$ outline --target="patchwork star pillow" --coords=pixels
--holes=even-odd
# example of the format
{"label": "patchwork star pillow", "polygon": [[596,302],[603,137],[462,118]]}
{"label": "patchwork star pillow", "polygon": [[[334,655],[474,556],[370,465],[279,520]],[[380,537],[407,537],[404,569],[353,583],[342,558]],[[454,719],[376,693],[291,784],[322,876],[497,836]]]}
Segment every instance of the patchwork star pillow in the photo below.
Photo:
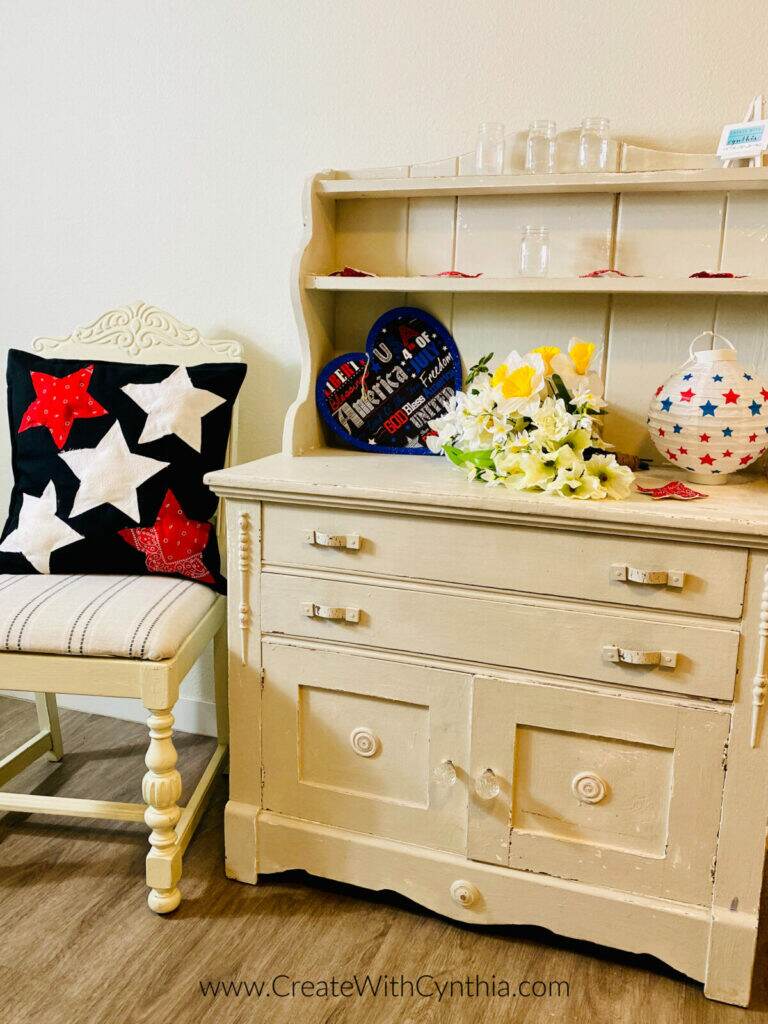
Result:
{"label": "patchwork star pillow", "polygon": [[210,521],[217,508],[217,498],[203,483],[204,474],[224,466],[234,402],[246,374],[243,363],[211,363],[188,367],[48,358],[10,349],[7,367],[8,403],[14,481],[8,517],[0,538],[0,574],[165,574],[195,580],[225,592],[215,531]]}

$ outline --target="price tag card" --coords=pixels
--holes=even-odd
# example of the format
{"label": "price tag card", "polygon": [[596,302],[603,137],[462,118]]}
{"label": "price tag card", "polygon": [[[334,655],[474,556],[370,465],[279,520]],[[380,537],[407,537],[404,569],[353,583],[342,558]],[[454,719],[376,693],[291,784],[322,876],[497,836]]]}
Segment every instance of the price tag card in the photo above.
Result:
{"label": "price tag card", "polygon": [[723,159],[739,159],[757,156],[768,148],[768,120],[758,120],[727,125],[723,128],[716,154]]}

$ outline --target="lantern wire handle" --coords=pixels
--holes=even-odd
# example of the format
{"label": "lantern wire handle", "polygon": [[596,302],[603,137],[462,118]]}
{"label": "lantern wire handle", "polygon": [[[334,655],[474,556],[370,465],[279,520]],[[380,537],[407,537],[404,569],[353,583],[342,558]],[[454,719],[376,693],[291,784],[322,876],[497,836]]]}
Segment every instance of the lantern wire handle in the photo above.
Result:
{"label": "lantern wire handle", "polygon": [[735,351],[735,347],[729,339],[711,330],[706,330],[697,335],[691,342],[689,350],[689,358],[684,365],[693,360],[694,356],[694,347],[699,340],[705,337],[710,336],[713,340],[718,339],[726,343],[730,349]]}

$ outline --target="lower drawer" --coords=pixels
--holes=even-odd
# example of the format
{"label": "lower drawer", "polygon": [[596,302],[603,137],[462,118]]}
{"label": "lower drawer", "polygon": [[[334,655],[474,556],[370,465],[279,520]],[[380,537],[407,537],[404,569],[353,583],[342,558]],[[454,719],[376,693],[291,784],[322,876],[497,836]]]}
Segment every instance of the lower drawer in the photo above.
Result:
{"label": "lower drawer", "polygon": [[[324,639],[518,669],[725,700],[733,696],[739,639],[736,629],[700,625],[616,609],[584,610],[527,598],[461,596],[436,589],[409,589],[266,572],[262,576],[262,628],[265,633]],[[606,648],[617,648],[629,656],[629,652],[673,651],[677,656],[676,667],[607,661]],[[316,617],[349,609],[352,622]],[[307,606],[316,612],[314,618],[307,614]]]}
{"label": "lower drawer", "polygon": [[263,662],[265,672],[262,708],[262,748],[265,773],[263,802],[266,809],[355,831],[462,854],[466,851],[467,800],[466,771],[468,753],[470,678],[460,673],[393,664],[385,661],[265,643]]}

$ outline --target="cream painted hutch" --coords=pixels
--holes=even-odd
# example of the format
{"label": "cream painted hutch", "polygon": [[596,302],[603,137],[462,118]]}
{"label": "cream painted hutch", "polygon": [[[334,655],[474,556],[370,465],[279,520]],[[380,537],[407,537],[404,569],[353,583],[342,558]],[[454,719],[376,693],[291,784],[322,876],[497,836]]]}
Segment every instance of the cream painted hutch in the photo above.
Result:
{"label": "cream painted hutch", "polygon": [[[710,158],[621,146],[612,172],[587,175],[568,171],[572,140],[561,138],[561,171],[543,178],[519,173],[521,136],[515,136],[503,176],[475,177],[469,157],[421,166],[319,174],[309,183],[306,205],[307,240],[293,278],[303,357],[300,393],[287,418],[282,454],[210,475],[211,486],[228,500],[231,771],[226,820],[226,873],[251,884],[262,874],[296,868],[368,888],[395,890],[446,916],[472,923],[525,923],[621,949],[652,954],[701,982],[710,998],[746,1005],[754,962],[768,807],[768,726],[762,723],[768,625],[768,486],[761,477],[713,489],[707,501],[659,504],[638,494],[623,502],[579,502],[502,491],[467,482],[442,459],[365,454],[330,446],[314,406],[315,373],[336,354],[360,349],[370,324],[386,309],[407,303],[430,311],[452,331],[467,366],[482,354],[583,337],[602,342],[611,439],[623,450],[651,456],[644,415],[652,390],[684,357],[689,339],[704,329],[730,336],[745,363],[768,370],[768,169],[722,169]],[[537,281],[516,276],[520,227],[531,222],[550,227],[551,276]],[[676,667],[605,660],[606,646],[629,652],[676,652]],[[692,271],[722,269],[750,275],[741,279],[690,280]],[[578,275],[609,265],[637,277],[586,280]],[[345,263],[373,271],[374,279],[329,276]],[[472,280],[427,276],[452,268],[484,274]]]}

